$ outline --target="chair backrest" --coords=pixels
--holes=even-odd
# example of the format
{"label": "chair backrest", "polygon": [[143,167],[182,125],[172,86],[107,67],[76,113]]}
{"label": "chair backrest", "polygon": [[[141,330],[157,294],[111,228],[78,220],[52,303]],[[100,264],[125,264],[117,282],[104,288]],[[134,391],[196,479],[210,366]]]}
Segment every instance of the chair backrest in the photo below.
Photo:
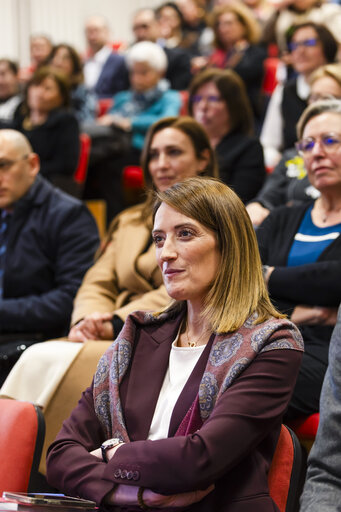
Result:
{"label": "chair backrest", "polygon": [[289,427],[282,425],[280,434],[275,453],[272,462],[268,478],[270,494],[276,504],[281,512],[295,512],[299,510],[299,500],[302,490],[304,482],[306,467],[306,457],[298,440],[295,434]]}
{"label": "chair backrest", "polygon": [[89,135],[85,133],[80,133],[80,152],[78,164],[77,168],[74,174],[73,178],[76,183],[80,185],[84,184],[86,179],[89,159],[91,146],[91,139]]}
{"label": "chair backrest", "polygon": [[0,399],[0,495],[5,491],[14,491],[19,492],[36,491],[39,489],[34,489],[34,478],[38,471],[45,432],[45,426],[44,417],[41,409],[29,402],[7,399]]}
{"label": "chair backrest", "polygon": [[99,98],[97,104],[97,117],[100,117],[106,114],[110,109],[113,105],[113,99],[111,98]]}
{"label": "chair backrest", "polygon": [[302,446],[306,449],[308,454],[315,440],[319,424],[319,413],[315,413],[309,416],[304,416],[291,421],[289,423],[290,428],[294,431],[298,438]]}
{"label": "chair backrest", "polygon": [[85,203],[87,207],[90,211],[94,218],[96,222],[100,237],[101,241],[105,238],[106,233],[107,217],[107,209],[105,200],[99,199],[95,200],[86,200]]}

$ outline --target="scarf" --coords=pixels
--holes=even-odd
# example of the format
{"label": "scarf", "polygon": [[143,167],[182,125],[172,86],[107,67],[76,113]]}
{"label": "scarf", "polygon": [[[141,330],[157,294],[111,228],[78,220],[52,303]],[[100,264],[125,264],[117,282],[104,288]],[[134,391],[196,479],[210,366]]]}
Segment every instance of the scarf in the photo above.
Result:
{"label": "scarf", "polygon": [[[303,351],[303,341],[300,333],[294,324],[285,319],[278,319],[272,318],[258,325],[253,324],[258,314],[253,314],[240,329],[232,333],[215,335],[197,396],[181,423],[176,435],[186,435],[197,430],[210,415],[216,403],[222,395],[231,385],[234,381],[252,362],[258,354],[272,350],[287,349]],[[119,392],[119,386],[129,366],[137,331],[144,326],[154,324],[159,325],[174,317],[174,312],[169,310],[156,317],[146,312],[135,312],[128,316],[123,328],[117,338],[100,359],[95,375],[93,392],[95,411],[107,438],[115,437],[119,438],[124,442],[130,442],[124,421]],[[280,336],[275,334],[280,330]]]}
{"label": "scarf", "polygon": [[128,101],[122,104],[116,111],[114,107],[114,113],[122,115],[123,117],[130,118],[137,116],[149,109],[153,104],[160,100],[165,93],[169,88],[168,80],[162,79],[158,83],[155,87],[144,92],[139,92],[131,91],[131,97]]}

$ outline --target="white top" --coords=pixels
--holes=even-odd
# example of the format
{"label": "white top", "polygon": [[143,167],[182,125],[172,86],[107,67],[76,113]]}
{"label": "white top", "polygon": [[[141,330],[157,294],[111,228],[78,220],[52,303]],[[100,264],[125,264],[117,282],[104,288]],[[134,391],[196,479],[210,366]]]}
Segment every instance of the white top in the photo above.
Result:
{"label": "white top", "polygon": [[187,381],[200,357],[204,350],[206,345],[202,345],[197,347],[180,347],[176,346],[178,341],[179,333],[172,344],[169,360],[169,365],[160,392],[149,431],[148,439],[153,440],[167,438],[172,413],[175,405]]}
{"label": "white top", "polygon": [[88,89],[94,89],[96,85],[100,75],[103,67],[109,56],[113,52],[109,46],[104,46],[91,57],[87,59],[84,65],[84,83]]}
{"label": "white top", "polygon": [[[281,111],[281,107],[283,96],[283,92],[284,84],[280,83],[276,86],[268,105],[262,129],[260,136],[260,140],[263,147],[266,167],[274,167],[278,162],[281,156],[281,152],[283,148],[283,120]],[[297,95],[302,99],[306,100],[310,93],[310,87],[302,75],[298,75],[297,80]]]}
{"label": "white top", "polygon": [[13,96],[6,101],[2,103],[0,103],[0,119],[9,121],[13,119],[14,113],[17,107],[21,101],[22,99],[20,95],[19,94],[14,96]]}

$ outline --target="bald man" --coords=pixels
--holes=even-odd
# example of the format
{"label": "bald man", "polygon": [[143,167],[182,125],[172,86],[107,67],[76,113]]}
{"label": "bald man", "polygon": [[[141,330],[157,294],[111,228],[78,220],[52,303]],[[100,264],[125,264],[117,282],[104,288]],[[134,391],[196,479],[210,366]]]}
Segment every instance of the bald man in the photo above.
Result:
{"label": "bald man", "polygon": [[128,89],[129,83],[128,72],[125,63],[124,57],[113,51],[112,47],[110,47],[109,36],[110,33],[108,25],[104,17],[98,15],[92,16],[86,20],[85,27],[85,34],[89,51],[89,55],[84,64],[84,78],[86,87],[95,92],[99,98],[111,97],[119,91]]}
{"label": "bald man", "polygon": [[39,176],[39,157],[34,153],[27,139],[20,133],[14,130],[0,130],[0,382],[3,380],[25,346],[34,342],[65,335],[68,331],[72,309],[73,299],[87,269],[91,266],[99,241],[96,225],[90,213],[82,202],[64,193]]}

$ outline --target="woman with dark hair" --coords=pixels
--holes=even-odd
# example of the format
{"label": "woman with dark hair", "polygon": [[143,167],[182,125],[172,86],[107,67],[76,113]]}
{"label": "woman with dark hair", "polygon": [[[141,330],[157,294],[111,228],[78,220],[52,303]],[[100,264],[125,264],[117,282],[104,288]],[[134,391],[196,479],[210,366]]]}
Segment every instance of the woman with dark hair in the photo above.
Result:
{"label": "woman with dark hair", "polygon": [[274,309],[269,300],[263,278],[254,230],[242,203],[234,192],[217,179],[193,177],[157,193],[152,234],[157,261],[167,292],[172,300],[169,306],[156,313],[139,311],[129,315],[121,332],[100,360],[92,385],[85,392],[49,450],[47,460],[47,478],[49,483],[64,492],[96,501],[96,505],[117,511],[173,509],[195,512],[211,511],[218,512],[273,512],[278,509],[269,494],[268,473],[281,427],[282,416],[289,401],[299,367],[303,348],[297,328]]}
{"label": "woman with dark hair", "polygon": [[312,22],[318,24],[322,24],[329,29],[337,41],[341,42],[341,7],[338,2],[331,2],[324,0],[280,0],[276,2],[276,10],[265,27],[263,33],[263,38],[266,43],[276,43],[281,54],[287,52],[287,34],[293,26],[308,22]]}
{"label": "woman with dark hair", "polygon": [[190,85],[189,112],[207,131],[210,141],[216,152],[220,178],[235,191],[244,202],[250,201],[261,187],[265,178],[265,172],[262,147],[259,141],[254,135],[254,126],[252,112],[243,81],[233,70],[225,70],[210,69],[204,71],[195,77]]}
{"label": "woman with dark hair", "polygon": [[53,47],[52,51],[48,58],[47,63],[52,68],[62,71],[68,77],[71,87],[71,105],[79,122],[84,121],[90,121],[94,119],[96,115],[96,100],[94,94],[87,90],[84,84],[83,66],[79,55],[73,47],[65,43],[61,43]]}
{"label": "woman with dark hair", "polygon": [[212,24],[215,36],[215,46],[216,48],[208,58],[199,57],[198,60],[194,59],[194,72],[197,64],[207,67],[217,67],[221,69],[233,69],[244,81],[255,117],[259,121],[263,111],[263,107],[261,93],[261,89],[264,73],[264,68],[263,64],[266,57],[266,49],[259,45],[260,33],[260,27],[251,10],[241,2],[232,2],[216,7],[212,13]]}
{"label": "woman with dark hair", "polygon": [[29,139],[34,151],[40,156],[40,173],[46,178],[62,188],[66,188],[77,167],[80,147],[78,122],[70,110],[70,87],[65,75],[56,70],[49,68],[39,68],[28,83],[26,89],[23,103],[19,106],[15,115],[12,127],[22,132]]}
{"label": "woman with dark hair", "polygon": [[157,8],[155,12],[158,25],[159,35],[159,44],[166,48],[181,48],[187,51],[190,57],[192,57],[199,54],[199,50],[197,44],[197,35],[186,30],[186,24],[184,16],[180,7],[176,2],[164,2]]}
{"label": "woman with dark hair", "polygon": [[300,116],[307,105],[307,100],[310,92],[309,79],[310,75],[321,66],[335,62],[338,46],[336,39],[326,27],[312,22],[307,22],[296,26],[290,30],[287,41],[287,46],[290,53],[291,63],[296,75],[283,84],[278,84],[270,99],[260,137],[264,150],[266,166],[272,168],[277,164],[283,151],[294,146],[296,139],[296,124]]}

